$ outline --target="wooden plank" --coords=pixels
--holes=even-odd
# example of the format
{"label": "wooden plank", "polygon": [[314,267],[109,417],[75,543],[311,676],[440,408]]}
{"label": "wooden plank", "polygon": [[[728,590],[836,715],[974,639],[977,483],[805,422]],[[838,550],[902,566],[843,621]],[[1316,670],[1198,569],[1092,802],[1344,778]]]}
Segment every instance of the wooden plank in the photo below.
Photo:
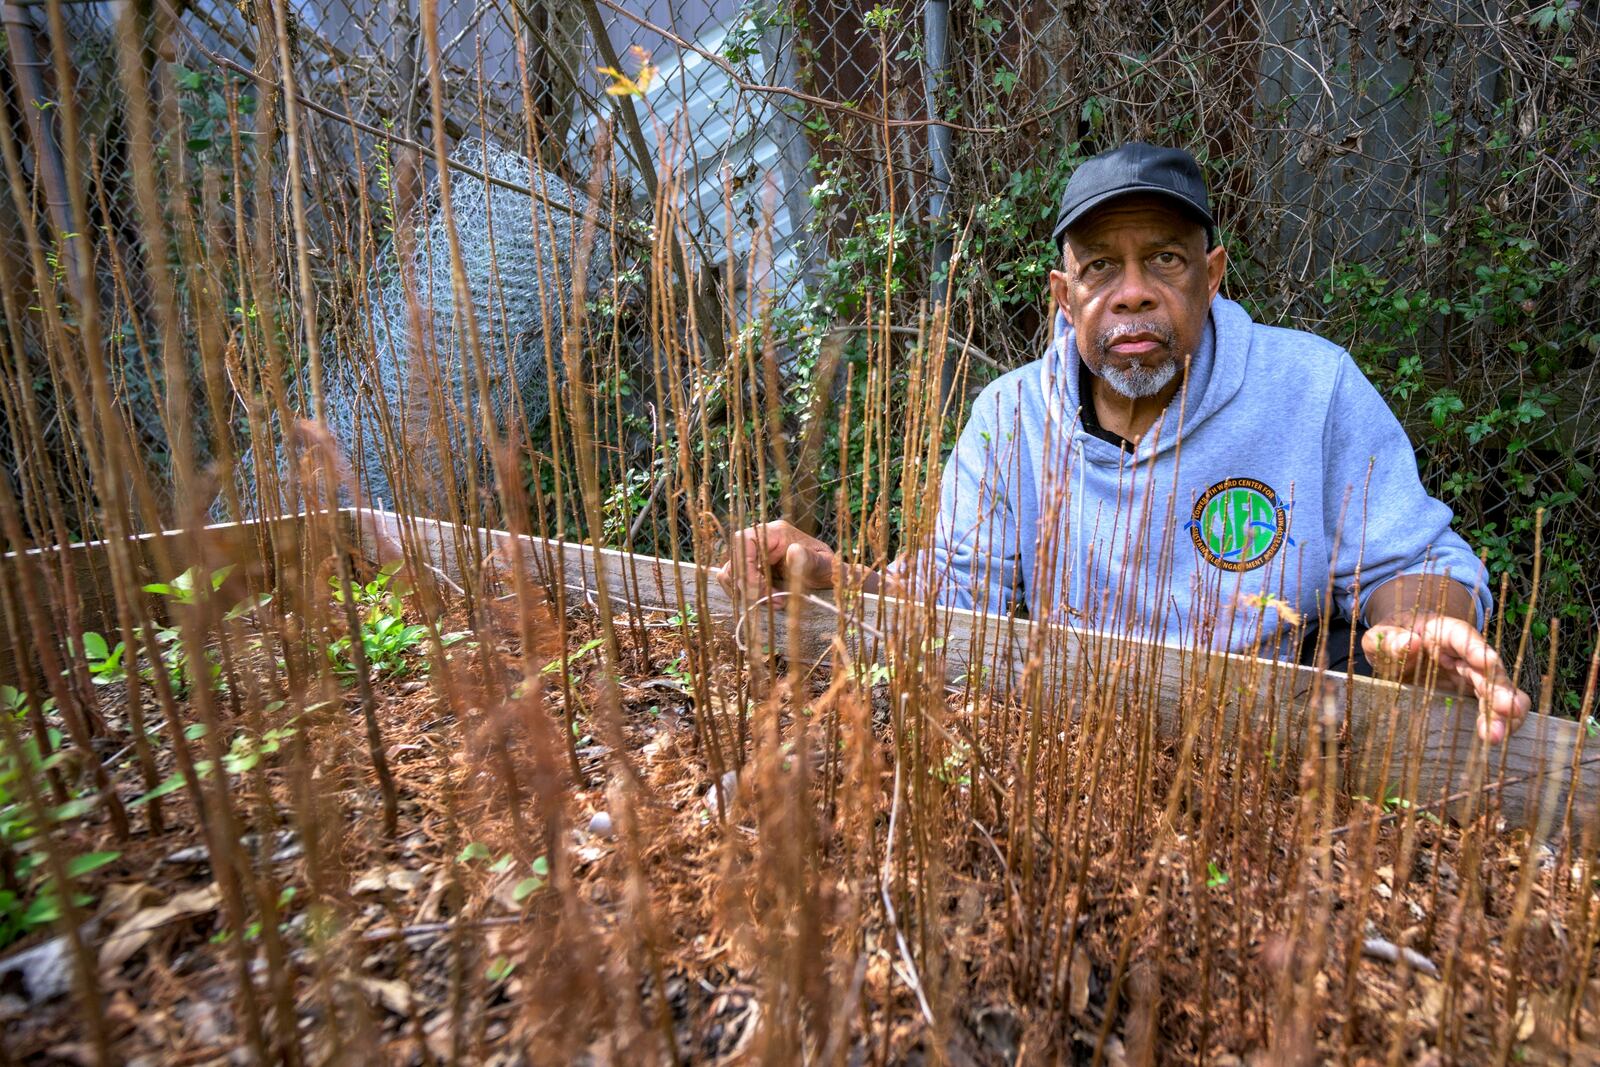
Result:
{"label": "wooden plank", "polygon": [[734,615],[733,604],[706,569],[666,559],[538,537],[476,527],[367,508],[345,508],[351,524],[351,547],[378,562],[394,560],[399,543],[409,544],[442,573],[457,582],[478,571],[507,575],[518,553],[512,542],[520,542],[520,555],[532,578],[548,588],[560,583],[577,601],[591,603],[602,582],[620,611],[675,612],[686,603],[708,617],[731,625]]}
{"label": "wooden plank", "polygon": [[[1348,783],[1375,796],[1390,786],[1423,804],[1494,781],[1507,825],[1554,826],[1575,798],[1574,818],[1590,818],[1600,791],[1600,766],[1582,764],[1584,733],[1573,721],[1534,714],[1504,747],[1488,750],[1489,770],[1470,764],[1475,744],[1476,701],[1427,696],[1422,689],[1251,657],[1144,642],[1101,631],[1030,623],[951,608],[939,608],[946,678],[959,685],[971,678],[992,689],[1015,687],[1031,650],[1049,648],[1052,677],[1104,678],[1115,662],[1136,663],[1145,687],[1153,686],[1159,728],[1169,737],[1182,732],[1178,707],[1226,705],[1222,729],[1231,737],[1242,713],[1254,727],[1288,738],[1303,736],[1312,715],[1345,732],[1354,758]],[[725,624],[733,622],[734,606],[704,568],[656,558],[367,509],[349,509],[353,545],[375,557],[390,557],[401,540],[458,582],[479,567],[510,568],[515,540],[534,579],[590,600],[603,585],[620,611],[676,611],[684,601]],[[861,631],[843,634],[835,612],[807,606],[798,612],[799,650],[811,663],[823,659],[840,635],[867,654],[875,652]],[[928,610],[922,605],[865,595],[861,614],[878,632],[893,634],[899,617],[918,626]],[[1408,737],[1419,733],[1419,758],[1409,768],[1384,752],[1406,752]],[[1277,721],[1265,722],[1268,706],[1276,707]]]}
{"label": "wooden plank", "polygon": [[[23,634],[15,641],[9,627],[0,620],[0,682],[14,683],[18,677],[18,647],[28,649],[47,639],[62,645],[69,630],[106,632],[118,629],[118,618],[108,541],[90,541],[0,554],[0,578],[13,593],[29,582],[50,613],[51,631],[45,634],[35,633],[20,603],[16,605]],[[233,564],[228,587],[269,589],[282,577],[276,570],[297,558],[308,518],[303,513],[263,520],[208,525],[194,534],[179,529],[139,535],[126,539],[137,584],[170,580],[197,561],[210,570]],[[69,578],[76,595],[70,611],[63,609]]]}

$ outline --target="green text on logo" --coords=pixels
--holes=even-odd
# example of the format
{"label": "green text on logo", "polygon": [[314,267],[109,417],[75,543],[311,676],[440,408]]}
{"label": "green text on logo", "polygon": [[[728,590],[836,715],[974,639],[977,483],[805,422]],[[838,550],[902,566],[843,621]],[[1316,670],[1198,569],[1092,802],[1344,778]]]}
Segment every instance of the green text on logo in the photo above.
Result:
{"label": "green text on logo", "polygon": [[1280,549],[1287,530],[1287,515],[1270,486],[1255,479],[1232,478],[1211,486],[1196,503],[1189,526],[1196,547],[1210,563],[1224,569],[1238,571],[1253,569],[1267,563]]}

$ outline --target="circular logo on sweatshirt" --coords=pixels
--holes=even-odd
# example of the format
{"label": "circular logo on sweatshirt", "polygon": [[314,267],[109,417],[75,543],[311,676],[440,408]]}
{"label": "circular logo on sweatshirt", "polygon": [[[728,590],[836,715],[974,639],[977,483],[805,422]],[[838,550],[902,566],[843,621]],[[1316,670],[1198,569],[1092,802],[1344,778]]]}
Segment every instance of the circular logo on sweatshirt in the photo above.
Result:
{"label": "circular logo on sweatshirt", "polygon": [[1259,480],[1248,478],[1230,478],[1210,486],[1198,499],[1186,527],[1190,532],[1195,546],[1204,559],[1216,567],[1235,572],[1251,570],[1263,566],[1275,556],[1287,538],[1288,512],[1271,487]]}

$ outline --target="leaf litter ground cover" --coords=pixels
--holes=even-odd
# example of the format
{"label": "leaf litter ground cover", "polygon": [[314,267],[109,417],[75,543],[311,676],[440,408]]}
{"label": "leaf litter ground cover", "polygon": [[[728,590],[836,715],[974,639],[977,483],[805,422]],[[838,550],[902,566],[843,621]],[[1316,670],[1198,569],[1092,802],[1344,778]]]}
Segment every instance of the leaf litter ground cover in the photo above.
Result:
{"label": "leaf litter ground cover", "polygon": [[[104,1024],[118,1059],[147,1063],[249,1062],[251,1026],[270,1055],[290,1060],[394,1062],[1154,1062],[1595,1062],[1597,884],[1592,842],[1499,833],[1485,818],[1458,828],[1396,796],[1352,801],[1323,788],[1329,756],[1288,757],[1265,739],[1183,747],[1142,734],[1136,722],[1086,706],[1045,732],[1022,704],[951,693],[911,714],[911,683],[883,667],[825,672],[751,660],[725,635],[704,647],[685,618],[618,619],[614,673],[602,627],[588,607],[557,617],[493,599],[473,621],[458,602],[440,619],[450,670],[432,669],[415,607],[367,576],[362,629],[400,819],[388,841],[353,686],[286,716],[269,633],[233,661],[204,781],[228,787],[239,832],[219,858],[159,744],[164,830],[114,842],[101,808],[61,820],[89,920],[82,930],[101,980]],[[0,958],[0,1015],[11,1060],[91,1061],[64,939],[37,923]],[[123,753],[108,753],[120,796],[136,812],[151,793]],[[126,733],[128,683],[100,686],[108,737]],[[220,863],[249,890],[243,924],[232,923]],[[349,633],[326,642],[335,676],[349,661]],[[85,654],[103,664],[113,650],[86,639]],[[191,721],[187,738],[204,748],[207,731]],[[147,719],[160,719],[146,684]]]}

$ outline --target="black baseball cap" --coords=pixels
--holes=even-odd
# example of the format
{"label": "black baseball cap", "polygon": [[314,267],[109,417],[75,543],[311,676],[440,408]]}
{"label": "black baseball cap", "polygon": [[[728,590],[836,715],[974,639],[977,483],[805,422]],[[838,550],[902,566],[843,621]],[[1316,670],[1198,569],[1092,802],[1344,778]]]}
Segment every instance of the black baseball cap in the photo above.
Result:
{"label": "black baseball cap", "polygon": [[1170,198],[1205,226],[1209,245],[1214,240],[1215,222],[1210,210],[1206,185],[1197,162],[1191,154],[1181,149],[1161,147],[1141,142],[1132,142],[1092,157],[1077,167],[1068,180],[1052,236],[1058,250],[1062,248],[1066,231],[1093,209],[1117,197],[1133,193],[1154,193]]}

